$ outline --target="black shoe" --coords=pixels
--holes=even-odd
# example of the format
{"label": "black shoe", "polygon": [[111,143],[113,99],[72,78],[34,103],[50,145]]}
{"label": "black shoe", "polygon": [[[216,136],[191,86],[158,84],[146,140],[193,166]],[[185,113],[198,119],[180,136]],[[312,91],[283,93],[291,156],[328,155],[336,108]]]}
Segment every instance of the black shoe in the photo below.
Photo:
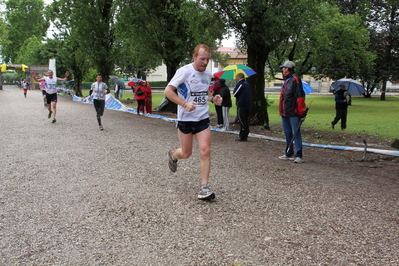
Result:
{"label": "black shoe", "polygon": [[234,140],[236,141],[247,141],[247,138],[238,138],[236,139]]}

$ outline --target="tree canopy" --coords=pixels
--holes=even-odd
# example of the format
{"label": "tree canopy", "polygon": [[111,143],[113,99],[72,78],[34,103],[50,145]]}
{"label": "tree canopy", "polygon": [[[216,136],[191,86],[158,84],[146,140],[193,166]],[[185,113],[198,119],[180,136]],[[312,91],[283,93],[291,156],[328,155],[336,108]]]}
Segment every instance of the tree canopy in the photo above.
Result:
{"label": "tree canopy", "polygon": [[46,31],[49,26],[49,22],[45,20],[43,9],[44,11],[44,4],[43,0],[9,0],[5,1],[6,7],[5,18],[6,24],[7,40],[1,43],[2,47],[1,48],[2,55],[5,62],[16,63],[24,63],[22,62],[16,62],[17,57],[21,50],[21,48],[25,41],[34,36],[40,41],[46,35]]}

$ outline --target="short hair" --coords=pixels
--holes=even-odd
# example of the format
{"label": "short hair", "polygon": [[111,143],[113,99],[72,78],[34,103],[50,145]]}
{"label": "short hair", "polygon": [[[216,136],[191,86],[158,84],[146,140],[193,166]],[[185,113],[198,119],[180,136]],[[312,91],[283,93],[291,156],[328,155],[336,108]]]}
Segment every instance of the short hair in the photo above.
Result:
{"label": "short hair", "polygon": [[201,48],[205,50],[205,51],[210,53],[210,48],[205,44],[198,44],[194,49],[194,55],[197,56],[198,56],[199,51]]}
{"label": "short hair", "polygon": [[241,79],[245,78],[245,75],[242,73],[237,73],[236,77],[240,77]]}
{"label": "short hair", "polygon": [[100,73],[96,75],[96,77],[99,76],[103,77],[104,76]]}

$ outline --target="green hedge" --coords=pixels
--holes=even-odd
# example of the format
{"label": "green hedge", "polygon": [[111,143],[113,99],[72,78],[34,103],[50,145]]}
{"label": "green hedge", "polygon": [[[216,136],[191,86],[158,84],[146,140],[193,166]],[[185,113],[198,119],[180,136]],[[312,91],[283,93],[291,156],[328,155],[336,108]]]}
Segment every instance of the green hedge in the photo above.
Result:
{"label": "green hedge", "polygon": [[165,88],[167,86],[168,82],[166,81],[149,81],[150,86],[153,87],[158,87]]}

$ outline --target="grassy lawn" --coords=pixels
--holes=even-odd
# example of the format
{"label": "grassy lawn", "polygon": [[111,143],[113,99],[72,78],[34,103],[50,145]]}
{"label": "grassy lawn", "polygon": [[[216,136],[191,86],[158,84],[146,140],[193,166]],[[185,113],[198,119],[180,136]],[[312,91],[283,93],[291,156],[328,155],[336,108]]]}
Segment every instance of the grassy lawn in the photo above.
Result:
{"label": "grassy lawn", "polygon": [[[380,101],[378,96],[374,96],[370,98],[366,98],[359,96],[352,96],[352,106],[349,106],[348,112],[347,133],[358,133],[377,136],[393,139],[399,138],[399,97],[391,96],[387,96],[385,101]],[[308,116],[303,126],[305,128],[310,128],[318,130],[329,130],[330,126],[330,122],[334,119],[335,113],[335,105],[334,96],[332,95],[306,95],[306,101],[307,105],[312,99],[313,101],[309,111]],[[269,100],[273,101],[272,105],[268,108],[268,112],[271,126],[281,124],[281,119],[278,113],[278,94],[267,94]],[[163,93],[153,93],[153,108],[157,107],[161,102],[163,98]],[[132,92],[125,91],[122,99],[133,98]],[[229,109],[232,116],[236,113],[236,107]],[[215,109],[211,103],[210,113],[214,113]],[[233,104],[235,106],[235,98],[232,96]],[[135,101],[133,106],[136,106]],[[337,127],[339,130],[339,123]]]}

